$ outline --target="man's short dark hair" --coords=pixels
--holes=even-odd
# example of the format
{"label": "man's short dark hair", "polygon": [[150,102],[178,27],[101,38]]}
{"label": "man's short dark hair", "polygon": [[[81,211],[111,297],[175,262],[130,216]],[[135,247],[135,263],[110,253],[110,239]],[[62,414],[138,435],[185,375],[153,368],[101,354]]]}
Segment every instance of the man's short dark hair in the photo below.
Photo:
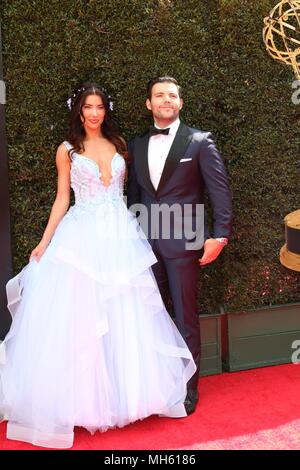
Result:
{"label": "man's short dark hair", "polygon": [[152,89],[155,84],[160,83],[168,82],[169,83],[173,83],[177,86],[178,92],[179,97],[181,98],[182,93],[182,89],[175,78],[168,76],[159,76],[161,77],[156,77],[149,81],[147,85],[147,97],[150,101],[151,100],[152,94]]}

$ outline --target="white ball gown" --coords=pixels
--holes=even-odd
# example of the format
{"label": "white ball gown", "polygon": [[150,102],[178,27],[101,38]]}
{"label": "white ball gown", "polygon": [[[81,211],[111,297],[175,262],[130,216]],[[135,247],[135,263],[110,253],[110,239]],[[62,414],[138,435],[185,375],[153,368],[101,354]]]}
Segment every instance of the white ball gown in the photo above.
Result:
{"label": "white ball gown", "polygon": [[[75,196],[75,203],[61,220],[49,245],[39,262],[33,260],[7,284],[8,306],[13,318],[10,330],[0,346],[0,412],[7,425],[7,438],[53,448],[70,448],[73,444],[75,426],[82,426],[92,433],[126,425],[154,414],[172,417],[186,417],[184,404],[187,383],[196,370],[192,357],[184,341],[164,307],[151,267],[156,259],[147,240],[139,230],[136,219],[126,206],[123,197],[125,162],[122,156],[116,153],[111,164],[112,178],[108,187],[104,185],[98,165],[88,157],[74,153],[71,166],[71,183]],[[72,148],[68,142],[63,142],[67,148]]]}

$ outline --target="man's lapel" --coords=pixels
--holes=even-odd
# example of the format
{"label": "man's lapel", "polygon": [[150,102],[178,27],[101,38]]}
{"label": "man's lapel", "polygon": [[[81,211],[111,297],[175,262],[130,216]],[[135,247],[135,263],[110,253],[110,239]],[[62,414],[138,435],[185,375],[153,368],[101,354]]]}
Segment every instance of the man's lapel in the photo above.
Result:
{"label": "man's lapel", "polygon": [[157,194],[171,176],[180,160],[184,155],[187,147],[192,139],[193,134],[189,130],[188,126],[187,126],[181,122],[173,142],[166,160],[162,175],[157,189]]}
{"label": "man's lapel", "polygon": [[136,164],[136,173],[140,175],[142,179],[144,187],[154,196],[156,192],[151,181],[150,177],[148,161],[148,152],[149,136],[149,132],[146,132],[143,136],[139,137],[136,142],[136,150],[137,156],[135,160]]}
{"label": "man's lapel", "polygon": [[186,149],[192,138],[192,134],[187,126],[181,122],[167,157],[161,178],[157,190],[154,188],[150,178],[148,159],[149,131],[137,139],[136,144],[136,151],[137,155],[136,162],[136,171],[141,177],[145,188],[154,196],[157,194],[173,173],[178,163],[185,153]]}

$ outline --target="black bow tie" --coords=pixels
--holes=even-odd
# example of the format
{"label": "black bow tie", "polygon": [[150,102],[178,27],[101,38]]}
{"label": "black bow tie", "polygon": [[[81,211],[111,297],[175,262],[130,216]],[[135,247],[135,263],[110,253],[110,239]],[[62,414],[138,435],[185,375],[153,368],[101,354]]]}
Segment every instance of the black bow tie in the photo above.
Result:
{"label": "black bow tie", "polygon": [[160,129],[156,128],[155,126],[150,126],[149,131],[150,138],[151,137],[155,135],[161,134],[168,135],[169,133],[170,128]]}

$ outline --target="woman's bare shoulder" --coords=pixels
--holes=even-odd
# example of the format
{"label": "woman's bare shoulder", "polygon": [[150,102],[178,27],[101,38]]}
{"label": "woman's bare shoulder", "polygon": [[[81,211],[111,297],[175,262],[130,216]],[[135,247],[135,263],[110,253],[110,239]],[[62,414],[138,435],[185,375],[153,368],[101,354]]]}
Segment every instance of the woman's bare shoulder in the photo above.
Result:
{"label": "woman's bare shoulder", "polygon": [[56,154],[56,160],[57,164],[65,164],[70,163],[70,157],[69,159],[68,149],[64,142],[58,146]]}

